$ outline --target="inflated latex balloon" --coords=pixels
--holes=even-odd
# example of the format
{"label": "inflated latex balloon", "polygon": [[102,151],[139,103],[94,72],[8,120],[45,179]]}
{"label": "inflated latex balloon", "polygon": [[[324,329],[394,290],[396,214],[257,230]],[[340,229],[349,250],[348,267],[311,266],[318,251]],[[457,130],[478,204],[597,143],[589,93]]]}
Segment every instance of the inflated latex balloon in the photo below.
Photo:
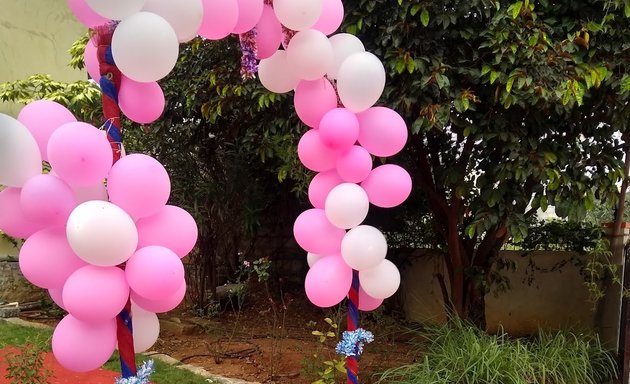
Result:
{"label": "inflated latex balloon", "polygon": [[30,132],[37,143],[43,160],[48,160],[47,149],[48,142],[53,132],[61,126],[67,123],[71,123],[77,121],[73,114],[65,107],[53,101],[45,100],[38,100],[28,104],[19,112],[18,119]]}
{"label": "inflated latex balloon", "polygon": [[55,176],[48,174],[41,174],[29,179],[23,187],[20,196],[20,201],[23,211],[29,220],[41,223],[45,225],[65,225],[66,221],[70,214],[77,204],[74,192],[68,184]]}
{"label": "inflated latex balloon", "polygon": [[77,122],[61,125],[51,136],[47,148],[49,161],[55,173],[63,180],[72,186],[90,186],[102,181],[110,170],[113,160],[112,150],[104,132],[87,123]]}
{"label": "inflated latex balloon", "polygon": [[[311,81],[304,80],[299,82],[294,94],[294,106],[299,118],[307,125],[312,128],[317,128],[323,116],[337,107],[337,96],[334,88],[330,82],[326,78],[322,78]],[[357,124],[357,134],[358,132],[358,122]]]}
{"label": "inflated latex balloon", "polygon": [[329,40],[333,49],[334,61],[332,68],[327,75],[329,79],[337,79],[339,69],[344,61],[353,54],[358,53],[365,52],[365,48],[361,40],[352,34],[344,33],[340,33],[329,37]]}
{"label": "inflated latex balloon", "polygon": [[386,259],[377,265],[369,269],[359,271],[359,278],[361,286],[368,295],[375,299],[385,299],[392,296],[399,288],[401,279],[399,269],[390,261]]}
{"label": "inflated latex balloon", "polygon": [[117,267],[100,267],[88,265],[78,269],[69,276],[63,288],[62,298],[67,311],[77,319],[89,322],[103,322],[116,317],[124,307],[129,298],[129,286],[126,281],[125,272]]}
{"label": "inflated latex balloon", "polygon": [[334,55],[332,47],[327,37],[320,31],[310,29],[301,31],[294,35],[287,47],[287,59],[289,64],[298,78],[305,80],[314,80],[319,79],[332,69],[334,64]]}
{"label": "inflated latex balloon", "polygon": [[133,219],[122,209],[114,204],[104,201],[87,201],[74,209],[67,222],[66,231],[69,244],[77,255],[86,262],[98,266],[115,266],[123,263],[133,254],[137,247],[138,241],[138,233]]}
{"label": "inflated latex balloon", "polygon": [[364,221],[367,216],[369,209],[369,202],[367,194],[360,185],[352,183],[343,183],[333,188],[328,195],[325,202],[325,208],[326,216],[333,225],[339,228],[348,229],[356,227]]}
{"label": "inflated latex balloon", "polygon": [[201,0],[147,0],[142,10],[156,14],[164,18],[171,26],[176,33],[177,37],[180,42],[187,42],[193,39],[197,34],[202,22],[203,14],[203,6]]}
{"label": "inflated latex balloon", "polygon": [[152,82],[157,81],[168,75],[174,67],[177,61],[179,53],[179,41],[176,33],[168,22],[162,17],[150,12],[138,12],[119,23],[113,34],[112,41],[112,54],[117,66],[126,77],[139,82]]}
{"label": "inflated latex balloon", "polygon": [[316,208],[324,208],[326,199],[330,191],[336,186],[342,183],[343,181],[335,170],[331,170],[319,173],[312,179],[309,185],[308,192],[309,201]]}
{"label": "inflated latex balloon", "polygon": [[134,352],[139,353],[144,352],[150,349],[155,343],[159,337],[160,327],[159,319],[155,313],[146,310],[136,305],[132,305],[131,310],[132,320],[133,336]]}
{"label": "inflated latex balloon", "polygon": [[98,59],[97,47],[94,43],[93,39],[90,39],[86,45],[84,53],[84,58],[85,68],[89,75],[95,82],[100,83],[100,65]]}
{"label": "inflated latex balloon", "polygon": [[403,203],[410,195],[412,188],[412,181],[408,172],[403,168],[397,165],[391,164],[386,164],[375,168],[371,171],[369,176],[360,184],[366,191],[371,203],[379,207],[385,208],[389,208],[397,206]]}
{"label": "inflated latex balloon", "polygon": [[366,110],[375,104],[380,97],[384,89],[386,77],[384,66],[380,60],[374,54],[367,52],[353,54],[343,61],[337,75],[337,83],[339,96],[344,106],[353,112],[358,113]]}
{"label": "inflated latex balloon", "polygon": [[319,254],[334,254],[339,252],[341,246],[341,242],[346,233],[344,230],[336,227],[328,220],[323,209],[309,209],[298,216],[293,227],[294,236],[299,246],[308,252]]}
{"label": "inflated latex balloon", "polygon": [[138,249],[134,254],[127,262],[125,271],[128,282],[132,290],[143,297],[152,300],[158,300],[174,295],[185,281],[184,274],[184,268],[180,259],[174,252],[167,248],[159,246],[149,246]]}
{"label": "inflated latex balloon", "polygon": [[232,32],[237,34],[241,34],[249,31],[256,26],[256,24],[260,21],[263,11],[264,5],[264,0],[237,0],[239,12],[237,23]]}
{"label": "inflated latex balloon", "polygon": [[238,0],[202,0],[203,6],[203,20],[198,32],[204,38],[212,40],[219,40],[229,35],[234,29],[237,24],[239,16]]}
{"label": "inflated latex balloon", "polygon": [[42,172],[42,157],[36,140],[29,131],[26,126],[17,120],[5,114],[0,113],[0,185],[15,187],[20,187],[28,180],[32,177]]}
{"label": "inflated latex balloon", "polygon": [[344,7],[341,0],[322,0],[322,11],[320,16],[316,23],[310,28],[318,30],[327,35],[334,33],[340,26],[343,20],[344,14]]}
{"label": "inflated latex balloon", "polygon": [[277,50],[273,55],[260,61],[258,70],[258,74],[261,84],[270,91],[276,93],[285,93],[291,91],[297,86],[299,79],[293,70],[287,59],[287,53],[283,50]]}
{"label": "inflated latex balloon", "polygon": [[346,296],[352,284],[352,269],[346,265],[341,257],[335,256],[329,256],[323,258],[313,265],[306,275],[305,284],[305,289],[308,299],[315,305],[321,307],[331,307],[341,302]]}
{"label": "inflated latex balloon", "polygon": [[338,152],[325,145],[321,139],[319,130],[309,130],[303,135],[298,144],[298,156],[303,165],[310,170],[317,172],[323,172],[334,168],[339,154]]}
{"label": "inflated latex balloon", "polygon": [[22,274],[33,284],[41,288],[54,289],[61,289],[64,285],[68,277],[78,269],[87,265],[85,261],[81,260],[73,251],[67,241],[65,229],[63,226],[42,229],[29,237],[21,247],[18,260]]}
{"label": "inflated latex balloon", "polygon": [[186,256],[193,248],[197,240],[198,234],[198,229],[194,218],[185,210],[176,206],[166,205],[155,214],[151,216],[140,219],[136,222],[139,236],[139,242],[138,247],[141,248],[151,245],[159,245],[170,249],[177,254],[180,258]]}
{"label": "inflated latex balloon", "polygon": [[341,254],[346,263],[352,268],[359,271],[371,268],[379,264],[385,259],[387,251],[387,242],[381,231],[374,227],[367,225],[361,225],[348,231],[343,240],[341,246]]}
{"label": "inflated latex balloon", "polygon": [[102,322],[86,322],[78,320],[71,315],[67,315],[58,323],[52,337],[52,351],[57,361],[66,369],[77,372],[86,372],[94,370],[104,365],[111,356],[115,349],[117,341],[116,332],[116,320],[112,319]]}
{"label": "inflated latex balloon", "polygon": [[302,0],[298,1],[290,0],[273,0],[273,8],[278,18],[283,25],[292,30],[301,31],[312,27],[320,17],[322,12],[322,0]]}
{"label": "inflated latex balloon", "polygon": [[133,15],[141,10],[145,3],[145,0],[85,0],[88,5],[98,14],[109,19],[116,20],[121,20]]}
{"label": "inflated latex balloon", "polygon": [[393,156],[402,150],[407,142],[408,132],[407,126],[403,118],[396,112],[390,108],[382,107],[373,107],[357,115],[360,126],[359,143],[372,154],[376,156],[383,157]]}
{"label": "inflated latex balloon", "polygon": [[155,214],[167,204],[171,188],[169,176],[163,165],[150,156],[142,154],[132,154],[122,158],[114,164],[108,176],[108,189],[110,201],[122,208],[135,219],[151,216]]}
{"label": "inflated latex balloon", "polygon": [[84,25],[89,28],[94,29],[95,27],[107,24],[110,20],[107,18],[100,15],[93,10],[86,2],[86,0],[68,0],[68,5],[70,9],[76,18]]}
{"label": "inflated latex balloon", "polygon": [[256,26],[256,31],[257,59],[265,59],[271,57],[278,49],[283,39],[282,25],[278,20],[274,12],[272,7],[265,4],[259,21]]}
{"label": "inflated latex balloon", "polygon": [[366,179],[369,175],[372,169],[373,162],[372,157],[368,151],[361,146],[355,145],[342,154],[338,159],[336,165],[336,170],[341,179],[346,182],[359,183]]}
{"label": "inflated latex balloon", "polygon": [[11,237],[20,238],[26,238],[45,227],[45,224],[28,219],[23,210],[20,201],[21,189],[10,187],[0,191],[0,230]]}
{"label": "inflated latex balloon", "polygon": [[324,256],[308,252],[307,255],[307,263],[309,267],[312,267],[317,261],[321,260]]}
{"label": "inflated latex balloon", "polygon": [[123,76],[121,80],[119,95],[119,106],[122,112],[131,120],[140,124],[149,124],[155,121],[162,115],[165,105],[165,99],[164,94],[160,86],[157,82],[143,83],[135,81]]}
{"label": "inflated latex balloon", "polygon": [[157,313],[162,313],[170,311],[177,307],[184,299],[186,291],[186,284],[185,281],[175,293],[157,300],[153,300],[145,298],[132,291],[131,294],[131,301],[146,310]]}
{"label": "inflated latex balloon", "polygon": [[365,312],[372,311],[376,309],[383,303],[383,299],[377,299],[370,296],[364,291],[361,286],[359,289],[359,302],[358,309]]}
{"label": "inflated latex balloon", "polygon": [[321,119],[319,126],[320,137],[324,144],[335,150],[344,152],[352,147],[356,142],[359,135],[359,121],[354,113],[344,108],[336,108],[327,112]]}

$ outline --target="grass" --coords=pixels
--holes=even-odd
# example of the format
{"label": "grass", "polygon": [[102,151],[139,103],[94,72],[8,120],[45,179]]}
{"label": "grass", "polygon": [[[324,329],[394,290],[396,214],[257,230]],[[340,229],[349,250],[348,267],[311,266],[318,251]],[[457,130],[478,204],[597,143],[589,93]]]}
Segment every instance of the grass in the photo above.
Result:
{"label": "grass", "polygon": [[389,370],[380,376],[379,383],[398,384],[420,383],[425,384],[488,384],[492,383],[511,384],[601,384],[610,383],[618,374],[617,365],[612,355],[603,349],[597,337],[588,335],[578,335],[562,332],[550,333],[541,331],[537,336],[529,339],[514,339],[503,333],[488,335],[473,327],[462,324],[426,329],[420,334],[421,339],[416,346],[425,353],[422,359],[417,363]]}
{"label": "grass", "polygon": [[[20,326],[3,321],[0,321],[0,348],[8,346],[19,346],[30,343],[40,346],[50,352],[50,342],[52,335],[52,330]],[[200,377],[189,371],[175,367],[155,359],[155,365],[156,371],[151,377],[152,382],[158,384],[222,384],[218,381],[214,381]],[[120,370],[117,351],[104,366],[105,369],[116,371]],[[143,360],[150,359],[150,356],[145,356],[139,355],[137,364],[141,364]]]}

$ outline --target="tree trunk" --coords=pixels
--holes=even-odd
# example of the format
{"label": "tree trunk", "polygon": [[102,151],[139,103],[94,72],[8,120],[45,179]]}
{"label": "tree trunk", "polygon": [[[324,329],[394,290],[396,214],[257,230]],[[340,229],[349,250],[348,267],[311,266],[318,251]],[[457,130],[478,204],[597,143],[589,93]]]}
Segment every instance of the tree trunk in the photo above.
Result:
{"label": "tree trunk", "polygon": [[485,297],[486,293],[481,289],[475,286],[475,284],[471,282],[470,284],[470,288],[468,292],[467,308],[467,320],[482,330],[486,330],[487,324],[486,325],[485,301]]}

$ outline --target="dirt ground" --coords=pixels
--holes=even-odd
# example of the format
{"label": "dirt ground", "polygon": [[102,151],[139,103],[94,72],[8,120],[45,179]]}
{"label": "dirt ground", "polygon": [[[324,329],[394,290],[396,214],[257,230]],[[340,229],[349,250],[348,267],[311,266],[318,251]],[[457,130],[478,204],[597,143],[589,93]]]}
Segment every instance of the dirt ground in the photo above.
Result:
{"label": "dirt ground", "polygon": [[[342,358],[333,351],[340,335],[345,328],[345,308],[324,309],[316,308],[301,294],[283,295],[283,300],[270,300],[268,295],[260,291],[246,296],[241,310],[230,302],[222,303],[213,316],[199,316],[189,310],[181,309],[160,316],[161,328],[160,338],[151,350],[169,355],[185,363],[202,367],[208,371],[221,376],[265,383],[309,384],[322,377],[319,373],[327,367],[324,362]],[[374,314],[362,314],[361,326],[375,334],[375,341],[367,346],[359,362],[361,383],[374,383],[378,374],[388,368],[407,364],[413,361],[414,357],[409,344],[410,337],[402,323],[391,316],[379,311]],[[53,326],[57,320],[38,312],[24,313],[24,320],[43,322]],[[322,343],[312,331],[333,332]],[[334,382],[338,383],[345,382],[345,375],[339,373]],[[337,330],[326,322],[324,318],[329,318],[338,326]]]}

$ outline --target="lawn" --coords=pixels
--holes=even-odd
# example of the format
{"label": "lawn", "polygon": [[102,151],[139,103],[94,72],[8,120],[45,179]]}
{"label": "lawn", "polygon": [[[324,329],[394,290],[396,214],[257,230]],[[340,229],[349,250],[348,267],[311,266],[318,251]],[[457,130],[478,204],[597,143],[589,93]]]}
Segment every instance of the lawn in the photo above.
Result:
{"label": "lawn", "polygon": [[[52,334],[52,330],[27,327],[12,324],[5,321],[0,321],[0,348],[11,346],[21,346],[27,343],[34,344],[43,347],[46,351],[50,351],[50,341]],[[151,381],[156,384],[220,384],[220,381],[213,381],[201,377],[186,370],[169,365],[158,360],[155,360],[156,371],[151,377]],[[103,368],[114,371],[119,371],[118,355],[116,352]],[[139,365],[144,360],[150,359],[150,356],[137,356]]]}

